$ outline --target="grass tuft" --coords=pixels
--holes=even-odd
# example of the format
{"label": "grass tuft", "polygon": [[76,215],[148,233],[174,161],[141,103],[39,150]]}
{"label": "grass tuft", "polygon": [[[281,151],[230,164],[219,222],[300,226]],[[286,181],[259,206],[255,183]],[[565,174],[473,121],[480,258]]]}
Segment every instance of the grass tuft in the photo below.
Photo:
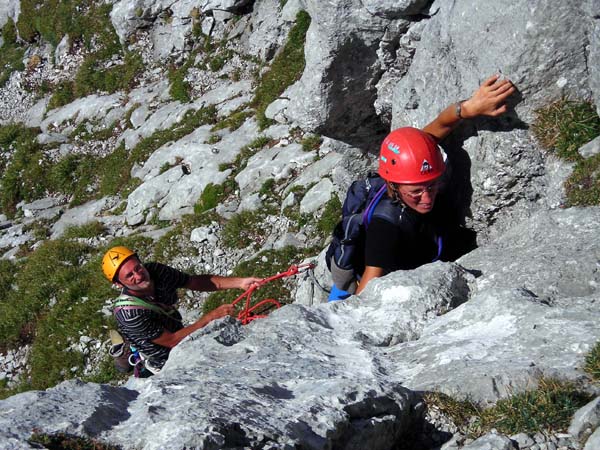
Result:
{"label": "grass tuft", "polygon": [[427,393],[424,398],[429,407],[434,407],[450,417],[459,428],[465,433],[475,437],[483,435],[493,429],[508,435],[516,434],[522,432],[537,432],[543,430],[553,432],[563,431],[567,429],[575,412],[591,400],[591,395],[582,392],[571,382],[548,378],[540,378],[536,389],[529,390],[498,401],[494,407],[484,409],[469,401],[459,401],[441,393]]}
{"label": "grass tuft", "polygon": [[202,193],[199,200],[194,206],[194,210],[195,214],[201,214],[207,211],[216,207],[229,195],[230,191],[225,184],[221,185],[216,185],[210,182],[205,188]]}
{"label": "grass tuft", "polygon": [[0,49],[0,87],[4,86],[13,72],[24,70],[23,57],[24,57],[25,49],[17,44],[16,26],[13,20],[10,17],[2,29],[3,46]]}
{"label": "grass tuft", "polygon": [[321,136],[317,135],[308,135],[302,139],[300,143],[302,146],[302,150],[306,152],[308,152],[320,148],[322,141],[323,143],[323,139]]}
{"label": "grass tuft", "polygon": [[264,212],[258,211],[243,211],[233,215],[225,225],[222,231],[223,244],[230,248],[236,248],[240,249],[252,246],[257,246],[264,238],[264,231],[262,225],[265,216]]}
{"label": "grass tuft", "polygon": [[310,24],[311,19],[307,12],[303,11],[299,11],[296,17],[296,23],[289,32],[288,39],[283,49],[274,59],[270,69],[261,78],[256,89],[252,105],[256,109],[257,115],[257,120],[261,129],[266,128],[271,123],[264,114],[267,107],[282,94],[287,87],[300,79],[305,66],[304,48],[306,33]]}
{"label": "grass tuft", "polygon": [[104,444],[95,439],[85,438],[64,433],[53,433],[53,434],[34,432],[28,441],[31,444],[36,445],[41,445],[45,448],[50,449],[73,450],[119,450],[119,447],[107,444]]}
{"label": "grass tuft", "polygon": [[328,202],[324,206],[321,216],[317,222],[317,229],[322,239],[326,239],[330,237],[336,224],[341,220],[342,212],[342,205],[337,195],[333,194]]}
{"label": "grass tuft", "polygon": [[582,146],[600,135],[600,118],[591,102],[562,99],[536,111],[536,118],[532,128],[533,133],[543,147],[552,152],[561,158],[575,163],[574,171],[565,184],[565,188],[567,199],[566,206],[591,206],[600,204],[600,155],[595,155],[589,158],[585,159],[577,152]]}
{"label": "grass tuft", "polygon": [[591,396],[577,390],[573,383],[549,378],[541,378],[538,382],[538,389],[527,391],[499,401],[493,408],[483,410],[481,414],[481,422],[484,428],[488,429],[495,428],[505,434],[515,434],[519,432],[535,432],[540,430],[563,431],[567,429],[574,413],[591,400]]}
{"label": "grass tuft", "polygon": [[586,356],[585,361],[584,371],[589,374],[592,378],[596,382],[600,381],[600,340]]}
{"label": "grass tuft", "polygon": [[562,99],[544,108],[537,110],[535,122],[532,126],[533,133],[543,147],[554,152],[561,158],[571,161],[579,161],[581,158],[578,151],[581,146],[600,135],[600,119],[597,114],[594,107],[590,102]]}

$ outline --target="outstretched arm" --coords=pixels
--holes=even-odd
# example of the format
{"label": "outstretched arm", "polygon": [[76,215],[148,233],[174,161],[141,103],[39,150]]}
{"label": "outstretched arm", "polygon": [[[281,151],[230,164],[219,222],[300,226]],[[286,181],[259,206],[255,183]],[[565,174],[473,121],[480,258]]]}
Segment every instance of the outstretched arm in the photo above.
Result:
{"label": "outstretched arm", "polygon": [[184,287],[184,288],[196,291],[210,292],[220,290],[236,288],[246,290],[250,288],[253,284],[258,283],[262,279],[254,277],[226,277],[215,275],[192,275],[188,282]]}
{"label": "outstretched arm", "polygon": [[[505,102],[507,98],[515,92],[515,88],[511,81],[507,79],[500,80],[500,75],[493,75],[483,82],[481,86],[477,89],[469,99],[451,105],[445,109],[430,123],[422,130],[433,136],[438,142],[444,139],[455,127],[462,119],[474,118],[478,116],[489,116],[494,117],[503,114],[507,109]],[[457,105],[460,105],[460,115],[459,117]]]}

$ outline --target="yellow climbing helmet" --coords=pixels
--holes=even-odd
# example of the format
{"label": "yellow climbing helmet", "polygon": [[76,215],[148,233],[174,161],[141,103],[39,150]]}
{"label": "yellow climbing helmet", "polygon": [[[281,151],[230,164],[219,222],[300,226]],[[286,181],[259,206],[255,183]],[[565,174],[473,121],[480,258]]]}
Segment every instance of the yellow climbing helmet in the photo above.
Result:
{"label": "yellow climbing helmet", "polygon": [[138,255],[127,247],[121,246],[115,246],[106,252],[102,261],[102,269],[104,274],[109,281],[113,282],[120,267],[129,257]]}

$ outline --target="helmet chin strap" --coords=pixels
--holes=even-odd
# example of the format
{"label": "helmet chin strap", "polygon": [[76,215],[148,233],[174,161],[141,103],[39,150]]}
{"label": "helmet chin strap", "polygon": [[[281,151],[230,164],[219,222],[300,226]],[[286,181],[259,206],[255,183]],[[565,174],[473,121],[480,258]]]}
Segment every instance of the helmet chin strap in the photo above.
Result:
{"label": "helmet chin strap", "polygon": [[398,185],[397,184],[392,182],[386,181],[386,182],[388,189],[388,193],[392,199],[393,202],[396,202],[405,207],[407,206],[403,200],[399,191]]}

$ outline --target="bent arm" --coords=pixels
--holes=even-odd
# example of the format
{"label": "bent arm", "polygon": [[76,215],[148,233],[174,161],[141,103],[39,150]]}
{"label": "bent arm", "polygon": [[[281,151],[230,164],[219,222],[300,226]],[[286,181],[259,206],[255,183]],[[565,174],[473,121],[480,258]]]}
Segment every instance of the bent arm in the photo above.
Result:
{"label": "bent arm", "polygon": [[222,305],[210,312],[205,314],[195,322],[173,333],[166,330],[157,338],[151,341],[154,343],[169,348],[173,348],[187,336],[191,334],[195,331],[202,328],[212,321],[225,316],[234,314],[234,306],[229,304]]}
{"label": "bent arm", "polygon": [[381,277],[384,273],[383,268],[379,267],[370,266],[366,266],[355,294],[357,295],[361,293],[364,289],[370,280],[376,278]]}
{"label": "bent arm", "polygon": [[480,116],[489,116],[494,117],[505,113],[507,109],[505,102],[508,97],[514,93],[516,89],[510,80],[506,79],[499,80],[500,75],[493,75],[483,82],[481,86],[476,90],[470,98],[464,101],[460,102],[460,116],[458,115],[456,103],[449,106],[440,113],[433,121],[422,129],[431,135],[439,142],[445,138],[456,126],[463,119],[474,118]]}

